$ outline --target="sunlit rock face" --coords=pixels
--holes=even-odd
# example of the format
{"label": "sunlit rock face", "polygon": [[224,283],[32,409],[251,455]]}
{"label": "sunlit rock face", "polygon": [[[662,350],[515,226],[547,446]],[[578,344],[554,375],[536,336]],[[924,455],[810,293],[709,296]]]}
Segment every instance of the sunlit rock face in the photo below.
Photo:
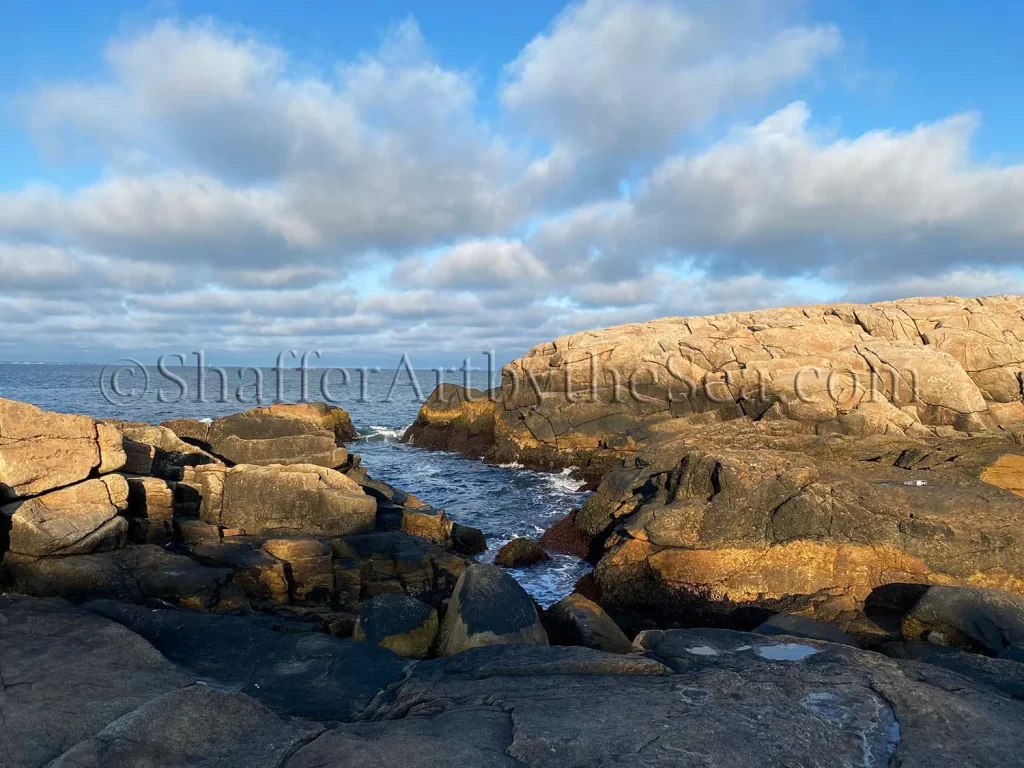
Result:
{"label": "sunlit rock face", "polygon": [[538,466],[579,466],[597,476],[607,469],[609,458],[635,450],[639,443],[638,429],[667,420],[682,420],[693,430],[731,419],[790,420],[808,425],[816,434],[932,436],[953,433],[997,432],[1024,423],[1024,298],[1007,296],[982,299],[911,299],[867,305],[843,304],[744,312],[689,318],[668,318],[569,335],[538,346],[504,368],[501,388],[488,394],[445,384],[425,405],[406,438],[420,446],[455,450],[497,461],[518,460]]}

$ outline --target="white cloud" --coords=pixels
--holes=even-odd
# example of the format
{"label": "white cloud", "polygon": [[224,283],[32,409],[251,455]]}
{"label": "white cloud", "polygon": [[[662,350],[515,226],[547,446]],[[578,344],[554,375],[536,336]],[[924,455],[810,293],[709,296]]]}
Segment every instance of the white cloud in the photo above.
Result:
{"label": "white cloud", "polygon": [[150,169],[118,168],[107,179],[69,194],[45,187],[3,195],[8,211],[0,215],[0,231],[41,231],[103,249],[142,257],[244,267],[250,263],[287,266],[298,252],[322,257],[371,249],[382,251],[434,244],[434,240],[499,231],[515,214],[501,190],[512,171],[508,150],[475,119],[475,88],[469,75],[441,67],[431,59],[414,21],[397,26],[376,53],[340,63],[335,72],[322,76],[293,76],[285,51],[207,22],[187,24],[164,22],[139,35],[114,41],[107,50],[111,79],[103,85],[64,83],[23,96],[22,105],[38,138],[44,142],[76,130],[81,141],[91,139],[115,165],[120,158],[149,158]]}
{"label": "white cloud", "polygon": [[406,285],[425,285],[461,289],[492,290],[533,283],[550,278],[548,270],[527,247],[518,241],[493,239],[464,242],[452,248],[435,259],[429,260],[421,256],[404,259],[395,266],[392,277],[395,282]]}
{"label": "white cloud", "polygon": [[396,24],[376,49],[316,68],[276,41],[214,21],[164,21],[115,38],[105,47],[105,72],[97,78],[40,84],[18,98],[29,131],[46,157],[86,171],[87,184],[39,176],[0,193],[0,344],[4,349],[149,350],[223,349],[253,355],[268,348],[342,349],[351,360],[415,353],[422,363],[498,347],[507,357],[562,333],[664,315],[697,314],[836,299],[866,301],[915,294],[987,294],[1022,290],[1024,166],[978,162],[972,143],[981,115],[960,113],[932,123],[844,136],[834,115],[820,116],[832,129],[817,130],[808,102],[785,103],[796,85],[822,85],[824,61],[844,55],[838,28],[794,22],[790,3],[651,0],[584,0],[565,9],[500,72],[496,93],[485,91],[494,74],[456,70],[435,57],[412,19]]}
{"label": "white cloud", "polygon": [[842,42],[837,28],[830,26],[785,28],[762,39],[734,35],[741,25],[718,14],[695,15],[680,3],[667,0],[588,0],[565,9],[548,33],[536,36],[508,68],[510,79],[502,94],[503,104],[550,138],[626,158],[649,155],[672,147],[682,131],[704,125],[723,110],[746,100],[761,98],[783,84],[808,74],[821,58],[835,52]]}

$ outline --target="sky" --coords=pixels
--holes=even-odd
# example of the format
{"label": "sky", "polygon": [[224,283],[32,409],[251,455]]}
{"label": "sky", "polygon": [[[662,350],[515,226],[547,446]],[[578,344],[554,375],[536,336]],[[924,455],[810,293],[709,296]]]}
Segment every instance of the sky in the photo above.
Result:
{"label": "sky", "polygon": [[372,3],[169,1],[42,2],[0,5],[0,360],[100,362],[204,351],[212,364],[272,364],[280,350],[318,350],[331,365],[396,364],[404,353],[418,367],[451,364],[492,349],[501,362],[566,333],[655,318],[839,301],[867,302],[913,296],[1024,294],[1024,54],[1019,40],[1024,4],[1008,2],[800,0],[587,0],[573,4],[385,1]]}

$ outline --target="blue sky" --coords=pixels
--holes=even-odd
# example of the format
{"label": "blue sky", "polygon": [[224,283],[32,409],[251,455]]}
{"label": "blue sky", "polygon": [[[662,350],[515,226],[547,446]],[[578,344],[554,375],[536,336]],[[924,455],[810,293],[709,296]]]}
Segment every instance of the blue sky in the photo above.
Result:
{"label": "blue sky", "polygon": [[452,362],[490,348],[506,359],[565,332],[669,314],[695,314],[824,301],[870,301],[925,294],[979,295],[1021,291],[1024,185],[1024,59],[1019,40],[1024,6],[1005,2],[866,2],[593,0],[567,5],[527,2],[496,9],[470,2],[106,2],[7,3],[0,14],[0,274],[0,359],[89,360],[206,348],[216,361],[262,363],[284,348],[323,349],[333,362],[386,364],[407,351],[418,365]]}

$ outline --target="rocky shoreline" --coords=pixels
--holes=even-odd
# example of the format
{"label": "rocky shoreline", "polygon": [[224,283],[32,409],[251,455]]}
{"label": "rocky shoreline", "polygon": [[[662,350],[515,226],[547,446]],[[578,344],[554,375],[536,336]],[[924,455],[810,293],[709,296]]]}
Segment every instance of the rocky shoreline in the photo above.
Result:
{"label": "rocky shoreline", "polygon": [[158,765],[317,766],[380,765],[1014,765],[1024,745],[1024,552],[1018,530],[1024,502],[1024,298],[936,299],[669,319],[579,334],[537,348],[505,368],[501,389],[486,394],[444,384],[424,405],[405,438],[420,447],[542,468],[578,467],[595,493],[538,541],[514,540],[495,562],[524,568],[559,550],[590,558],[596,567],[571,596],[543,611],[505,569],[473,560],[487,545],[482,534],[379,479],[348,446],[357,435],[345,410],[323,404],[275,405],[207,422],[180,419],[155,425],[58,414],[0,398],[0,716],[0,767]]}

